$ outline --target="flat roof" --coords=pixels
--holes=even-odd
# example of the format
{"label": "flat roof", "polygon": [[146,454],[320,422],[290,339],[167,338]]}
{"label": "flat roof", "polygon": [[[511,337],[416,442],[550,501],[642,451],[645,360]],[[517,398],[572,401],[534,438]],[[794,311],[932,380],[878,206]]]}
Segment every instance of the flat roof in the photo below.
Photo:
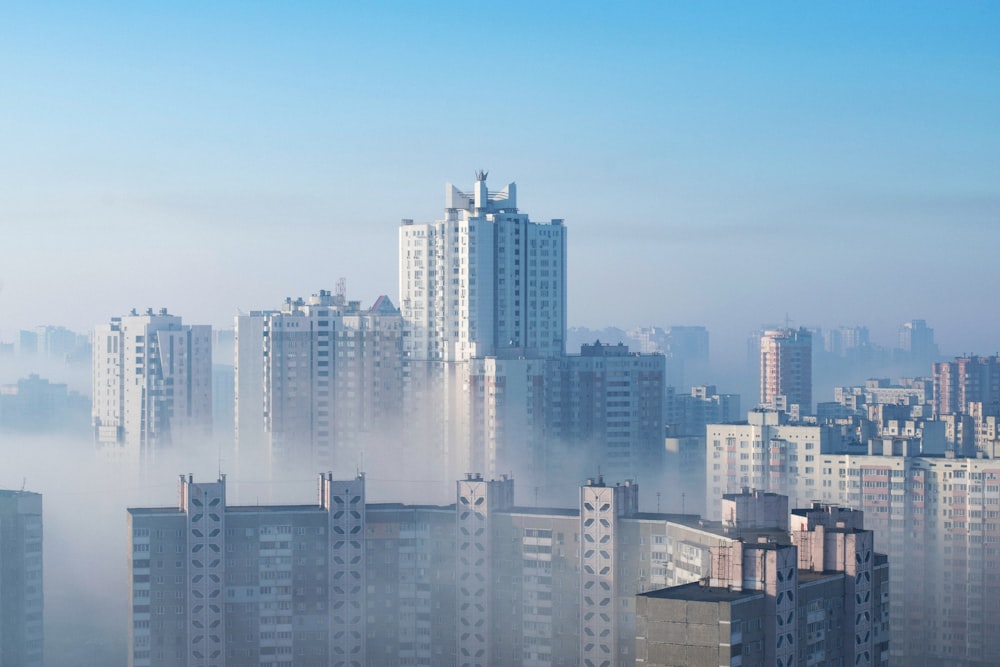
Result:
{"label": "flat roof", "polygon": [[713,602],[731,602],[758,597],[764,598],[764,593],[760,591],[738,591],[727,588],[706,586],[697,581],[692,583],[641,593],[640,596],[658,599],[668,599],[684,601]]}

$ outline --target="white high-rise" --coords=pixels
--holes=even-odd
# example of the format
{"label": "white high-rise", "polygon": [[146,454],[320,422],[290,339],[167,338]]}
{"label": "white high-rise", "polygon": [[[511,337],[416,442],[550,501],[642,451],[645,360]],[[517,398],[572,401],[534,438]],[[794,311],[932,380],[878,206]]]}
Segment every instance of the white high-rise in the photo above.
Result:
{"label": "white high-rise", "polygon": [[506,349],[517,348],[527,357],[554,357],[563,354],[566,324],[566,233],[561,218],[545,223],[532,222],[527,214],[518,212],[514,182],[498,192],[488,192],[485,172],[478,172],[473,192],[465,192],[447,183],[444,219],[415,225],[412,220],[403,220],[399,236],[399,270],[400,308],[410,333],[404,349],[410,358],[421,360],[459,361],[496,355]]}
{"label": "white high-rise", "polygon": [[160,449],[181,444],[187,438],[207,437],[212,431],[212,352],[211,327],[207,325],[183,325],[181,317],[169,314],[165,308],[155,312],[150,309],[140,315],[134,310],[128,316],[112,318],[110,323],[95,328],[93,347],[93,392],[92,415],[96,441],[103,453],[114,459],[123,459],[133,463],[150,462]]}
{"label": "white high-rise", "polygon": [[[479,398],[470,394],[472,359],[551,359],[564,355],[566,322],[566,231],[561,218],[538,224],[518,210],[514,182],[497,192],[488,191],[485,172],[480,171],[471,193],[446,184],[444,218],[424,224],[403,219],[399,232],[399,273],[400,307],[406,331],[403,338],[405,407],[408,430],[414,441],[434,443],[433,458],[457,477],[476,462],[493,460],[491,452],[505,450],[505,442],[478,443],[474,434],[486,431],[488,424],[475,422],[483,416],[471,407]],[[486,364],[508,376],[502,381],[519,386],[530,384],[528,377],[509,377],[515,369]],[[526,414],[509,418],[510,424],[526,425],[530,420]],[[492,476],[510,468],[493,469],[488,463],[483,471]],[[505,438],[501,428],[494,437]],[[526,373],[529,364],[518,365]]]}
{"label": "white high-rise", "polygon": [[323,290],[307,299],[287,299],[280,310],[258,311],[236,317],[236,359],[235,363],[237,452],[243,471],[259,466],[289,470],[315,468],[327,469],[363,467],[365,450],[376,442],[383,448],[374,453],[387,458],[386,443],[395,442],[395,423],[401,407],[400,364],[399,344],[402,326],[399,312],[387,297],[381,297],[370,309],[363,309],[358,301],[347,301],[345,295]]}

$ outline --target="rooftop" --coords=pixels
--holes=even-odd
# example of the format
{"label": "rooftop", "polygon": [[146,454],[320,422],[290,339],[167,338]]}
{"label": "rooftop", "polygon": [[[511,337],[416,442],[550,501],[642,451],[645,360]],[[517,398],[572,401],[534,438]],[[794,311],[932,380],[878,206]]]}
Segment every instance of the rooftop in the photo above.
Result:
{"label": "rooftop", "polygon": [[698,582],[686,584],[642,593],[638,596],[660,599],[668,599],[684,601],[713,602],[730,602],[757,597],[763,598],[765,593],[758,591],[737,591],[727,588],[706,586]]}

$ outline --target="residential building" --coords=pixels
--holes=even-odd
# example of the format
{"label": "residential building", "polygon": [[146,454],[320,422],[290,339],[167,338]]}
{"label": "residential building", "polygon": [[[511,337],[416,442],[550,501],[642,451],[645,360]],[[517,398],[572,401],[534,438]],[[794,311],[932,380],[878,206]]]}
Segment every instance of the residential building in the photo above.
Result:
{"label": "residential building", "polygon": [[798,329],[773,329],[765,331],[760,340],[760,405],[771,408],[797,406],[800,414],[809,414],[812,406],[812,334],[804,328]]}
{"label": "residential building", "polygon": [[96,328],[94,332],[92,413],[95,438],[101,452],[110,458],[136,463],[151,463],[160,450],[183,445],[185,441],[210,436],[212,426],[211,327],[207,325],[184,325],[181,317],[169,314],[165,308],[155,312],[150,309],[140,315],[134,310],[127,316],[112,318],[110,323]]}
{"label": "residential building", "polygon": [[91,401],[79,393],[69,391],[66,384],[53,383],[32,373],[26,378],[19,379],[16,384],[0,385],[0,431],[14,431],[24,433],[47,433],[62,432],[86,435],[90,429]]}
{"label": "residential building", "polygon": [[610,345],[597,342],[582,346],[580,355],[569,355],[550,362],[545,381],[547,398],[545,430],[549,437],[562,444],[557,449],[559,456],[544,461],[549,483],[559,479],[558,470],[566,466],[565,459],[569,456],[591,469],[598,468],[617,478],[635,478],[640,475],[658,476],[664,470],[663,401],[666,379],[664,355],[632,353],[624,344]]}
{"label": "residential building", "polygon": [[0,490],[0,665],[15,667],[43,667],[44,645],[43,546],[42,499],[40,494],[22,491]]}
{"label": "residential building", "polygon": [[[233,506],[225,502],[226,480],[200,484],[182,476],[176,507],[130,509],[130,667],[179,664],[272,665],[439,665],[496,666],[519,664],[539,667],[637,663],[637,593],[704,580],[742,585],[744,580],[772,582],[762,589],[769,615],[793,611],[804,619],[814,617],[777,595],[777,589],[804,592],[776,583],[774,566],[798,563],[788,526],[787,501],[767,493],[738,493],[723,500],[730,523],[710,522],[691,515],[640,512],[637,483],[606,484],[600,476],[580,485],[575,507],[557,508],[516,505],[513,480],[470,474],[455,484],[455,504],[411,505],[366,502],[364,477],[338,481],[328,473],[320,475],[318,502],[309,504]],[[864,642],[882,642],[882,610],[876,612],[878,632]],[[814,621],[797,622],[798,632],[815,633]],[[824,527],[831,535],[838,532],[837,521]],[[850,607],[835,619],[853,618]]]}
{"label": "residential building", "polygon": [[899,328],[899,347],[896,352],[900,360],[917,364],[929,364],[935,362],[939,355],[938,345],[934,342],[934,330],[926,325],[926,320],[916,319],[905,323]]}
{"label": "residential building", "polygon": [[546,223],[534,222],[517,208],[516,185],[512,182],[499,192],[487,191],[486,172],[479,172],[472,192],[465,192],[447,183],[444,219],[415,225],[412,220],[403,220],[399,234],[399,286],[401,311],[410,333],[404,349],[412,360],[460,361],[493,355],[506,348],[520,348],[527,357],[553,357],[563,354],[566,328],[566,231],[560,218]]}
{"label": "residential building", "polygon": [[[371,308],[363,309],[358,301],[347,301],[344,295],[322,290],[307,299],[287,299],[280,310],[256,311],[236,317],[235,367],[237,456],[242,470],[262,466],[267,470],[301,471],[316,468],[350,470],[363,468],[366,449],[398,442],[399,415],[402,409],[402,318],[387,296],[380,297]],[[389,454],[382,450],[371,454]]]}
{"label": "residential building", "polygon": [[720,394],[714,385],[693,386],[688,394],[678,394],[673,387],[667,387],[665,394],[665,421],[668,433],[672,436],[704,435],[707,424],[733,422],[741,420],[743,415],[740,408],[740,396],[736,394]]}
{"label": "residential building", "polygon": [[981,453],[965,458],[944,450],[942,422],[909,423],[891,420],[887,426],[897,434],[877,433],[864,445],[844,438],[835,425],[803,427],[797,434],[787,430],[791,425],[752,426],[715,425],[709,426],[709,455],[705,465],[711,491],[707,497],[709,518],[723,518],[721,505],[711,502],[711,492],[735,491],[743,478],[752,486],[788,495],[794,505],[804,505],[817,500],[864,511],[867,526],[875,532],[876,548],[889,554],[893,581],[891,603],[894,620],[890,650],[894,662],[977,667],[1000,663],[1000,625],[989,620],[1000,613],[1000,586],[994,581],[1000,562],[1000,464]]}
{"label": "residential building", "polygon": [[[488,461],[508,445],[490,441],[491,426],[478,420],[491,410],[469,391],[487,386],[491,370],[481,362],[487,358],[532,360],[563,356],[566,332],[566,230],[561,219],[539,224],[517,209],[516,185],[511,183],[500,191],[488,191],[485,172],[480,171],[471,193],[446,184],[444,218],[421,224],[404,218],[399,229],[399,284],[400,306],[405,328],[403,340],[404,415],[414,441],[433,444],[436,449],[426,454],[455,477],[463,470],[476,469],[476,461]],[[519,423],[533,420],[525,414],[510,418]],[[511,375],[512,383],[530,382],[527,377],[517,380]]]}
{"label": "residential building", "polygon": [[778,513],[760,503],[775,504],[767,495],[743,494],[738,505],[765,522],[748,528],[773,532],[753,540],[735,540],[714,550],[712,573],[701,581],[639,594],[636,599],[637,629],[636,664],[664,667],[678,665],[693,667],[737,666],[889,665],[888,566],[886,556],[874,552],[873,532],[843,518],[861,514],[815,504],[810,509],[793,511],[791,532],[788,528],[787,499],[777,503]]}
{"label": "residential building", "polygon": [[936,414],[969,413],[968,404],[972,402],[982,403],[981,409],[983,414],[1000,417],[1000,356],[984,357],[976,356],[956,357],[953,361],[933,363],[934,406]]}

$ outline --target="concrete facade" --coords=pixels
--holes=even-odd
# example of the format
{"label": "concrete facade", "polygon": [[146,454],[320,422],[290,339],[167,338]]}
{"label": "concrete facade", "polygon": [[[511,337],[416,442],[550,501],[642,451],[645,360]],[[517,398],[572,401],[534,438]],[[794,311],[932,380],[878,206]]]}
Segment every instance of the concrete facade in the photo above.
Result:
{"label": "concrete facade", "polygon": [[41,667],[44,663],[44,607],[42,498],[40,494],[22,491],[0,490],[0,666]]}
{"label": "concrete facade", "polygon": [[357,303],[323,290],[307,299],[287,299],[281,310],[253,312],[236,317],[236,359],[235,364],[237,453],[243,466],[250,470],[255,464],[270,470],[356,469],[363,466],[366,448],[398,439],[402,401],[402,318],[387,297],[382,297],[370,308],[364,309]]}
{"label": "concrete facade", "polygon": [[109,458],[139,465],[154,461],[158,451],[210,436],[212,428],[212,358],[211,327],[204,325],[184,325],[181,317],[170,315],[164,308],[155,313],[150,309],[142,316],[133,310],[130,315],[112,318],[109,324],[97,327],[94,332],[92,414],[95,439],[102,453]]}

